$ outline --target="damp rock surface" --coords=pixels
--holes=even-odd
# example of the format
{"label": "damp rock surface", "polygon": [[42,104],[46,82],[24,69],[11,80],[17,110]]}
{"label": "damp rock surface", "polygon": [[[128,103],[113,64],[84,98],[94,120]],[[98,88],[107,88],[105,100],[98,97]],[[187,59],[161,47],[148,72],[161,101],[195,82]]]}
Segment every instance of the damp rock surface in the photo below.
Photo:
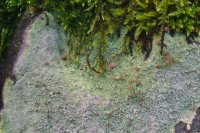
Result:
{"label": "damp rock surface", "polygon": [[[17,62],[15,64],[14,72],[17,80],[14,84],[13,80],[7,79],[4,88],[4,108],[1,113],[1,127],[0,132],[7,133],[69,133],[67,132],[96,133],[110,132],[117,133],[169,133],[184,129],[188,130],[186,124],[179,122],[187,110],[191,110],[192,107],[200,103],[200,47],[187,44],[184,36],[177,34],[173,37],[166,35],[165,40],[167,47],[168,54],[165,55],[171,58],[166,62],[165,56],[160,56],[159,51],[160,48],[154,43],[152,52],[148,60],[144,61],[143,55],[136,51],[133,56],[123,55],[116,58],[108,56],[108,63],[112,64],[113,68],[109,70],[106,74],[100,77],[89,70],[84,63],[84,58],[81,58],[82,62],[75,65],[61,59],[64,54],[61,49],[66,49],[66,35],[62,29],[56,24],[54,19],[51,14],[48,14],[50,21],[49,25],[45,25],[45,20],[41,19],[42,13],[30,27],[25,36],[24,48],[20,52]],[[123,37],[126,31],[122,29],[122,34],[119,39],[113,38],[109,40],[109,46],[113,49],[119,50],[123,43]],[[192,124],[191,128],[196,130],[199,125]],[[112,51],[108,51],[106,55],[113,55]],[[197,116],[193,121],[200,120]],[[173,129],[177,124],[179,125],[177,129]],[[154,42],[158,39],[155,37]]]}

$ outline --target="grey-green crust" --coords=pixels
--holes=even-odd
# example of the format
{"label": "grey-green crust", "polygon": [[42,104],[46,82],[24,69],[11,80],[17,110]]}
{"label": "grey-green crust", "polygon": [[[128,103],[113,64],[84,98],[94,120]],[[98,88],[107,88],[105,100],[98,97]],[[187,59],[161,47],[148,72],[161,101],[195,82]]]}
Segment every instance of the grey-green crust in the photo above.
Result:
{"label": "grey-green crust", "polygon": [[[14,71],[17,79],[15,85],[8,79],[4,87],[4,96],[5,108],[1,113],[2,119],[1,128],[1,132],[6,133],[18,133],[21,131],[24,133],[54,133],[77,132],[85,133],[90,132],[137,133],[168,133],[172,131],[175,124],[181,117],[188,110],[196,104],[200,103],[200,48],[196,46],[187,45],[184,36],[176,34],[174,38],[166,34],[165,41],[166,45],[171,57],[177,59],[177,64],[172,64],[166,67],[156,68],[156,65],[164,63],[164,57],[159,56],[159,47],[154,43],[152,52],[150,57],[147,61],[143,61],[143,57],[136,52],[133,56],[121,56],[116,60],[109,56],[107,62],[117,65],[114,69],[101,77],[97,76],[85,67],[84,61],[78,64],[71,64],[60,59],[64,55],[60,51],[61,48],[66,48],[66,39],[65,34],[55,22],[51,14],[48,14],[50,18],[50,25],[45,25],[45,20],[40,18],[45,14],[41,14],[31,26],[27,30],[27,34],[25,35],[24,48],[21,52],[16,63]],[[125,32],[123,32],[121,38],[110,39],[109,42],[111,49],[119,49],[123,42],[123,37]],[[129,98],[127,97],[135,91],[137,93],[137,97]],[[140,85],[136,86],[136,80],[142,81]],[[113,51],[107,51],[107,55],[112,55]]]}

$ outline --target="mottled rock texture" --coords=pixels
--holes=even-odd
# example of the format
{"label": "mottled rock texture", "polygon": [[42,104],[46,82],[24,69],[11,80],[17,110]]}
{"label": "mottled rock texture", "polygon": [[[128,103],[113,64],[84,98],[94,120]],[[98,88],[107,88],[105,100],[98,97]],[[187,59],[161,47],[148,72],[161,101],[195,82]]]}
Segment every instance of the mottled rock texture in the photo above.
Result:
{"label": "mottled rock texture", "polygon": [[[1,124],[1,132],[6,133],[66,133],[70,132],[93,133],[104,132],[123,133],[166,133],[175,132],[174,127],[185,114],[186,110],[190,110],[200,102],[200,48],[197,46],[188,45],[185,40],[184,36],[177,34],[173,37],[166,35],[165,40],[168,52],[163,57],[159,53],[159,46],[153,44],[153,50],[148,60],[143,61],[143,55],[136,51],[133,56],[125,55],[116,58],[108,57],[108,62],[117,66],[101,77],[97,76],[85,67],[84,61],[77,64],[72,64],[62,61],[63,53],[59,50],[66,47],[66,36],[64,32],[55,22],[51,14],[48,14],[50,19],[50,24],[45,26],[45,20],[41,19],[42,13],[27,30],[26,38],[14,68],[14,72],[17,80],[15,84],[11,80],[7,79],[4,88],[4,108],[1,114],[2,119]],[[123,42],[124,30],[122,30],[122,34],[119,39],[113,38],[109,40],[109,46],[113,49],[120,49]],[[112,50],[107,52],[107,55],[113,55]],[[181,128],[187,128],[184,124]],[[195,112],[197,108],[192,111]]]}

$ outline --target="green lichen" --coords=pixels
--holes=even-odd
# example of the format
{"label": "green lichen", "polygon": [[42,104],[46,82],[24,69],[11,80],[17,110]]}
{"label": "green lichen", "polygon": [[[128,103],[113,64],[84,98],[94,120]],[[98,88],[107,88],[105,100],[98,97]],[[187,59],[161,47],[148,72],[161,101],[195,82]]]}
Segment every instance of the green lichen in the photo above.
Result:
{"label": "green lichen", "polygon": [[[9,109],[7,109],[6,112],[4,111],[1,112],[1,116],[0,127],[0,133],[5,133],[10,132],[10,128],[9,130],[10,127],[9,120],[10,122],[9,117]],[[12,90],[14,82],[12,80],[8,79],[5,81],[4,90],[4,103],[5,107],[4,108],[10,107],[9,106],[10,94]]]}

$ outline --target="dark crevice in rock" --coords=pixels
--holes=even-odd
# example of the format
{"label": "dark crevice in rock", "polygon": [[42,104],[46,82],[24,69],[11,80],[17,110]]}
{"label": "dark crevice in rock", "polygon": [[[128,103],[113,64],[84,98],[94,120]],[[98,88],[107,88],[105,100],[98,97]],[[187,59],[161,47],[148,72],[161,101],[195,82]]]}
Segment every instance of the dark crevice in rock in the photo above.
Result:
{"label": "dark crevice in rock", "polygon": [[182,122],[184,121],[179,121],[179,123],[175,125],[175,133],[190,133],[188,129],[187,128],[187,123]]}
{"label": "dark crevice in rock", "polygon": [[191,126],[191,131],[194,132],[200,132],[200,107],[199,107],[196,112],[195,118],[193,120]]}
{"label": "dark crevice in rock", "polygon": [[179,121],[179,123],[175,125],[175,133],[195,133],[200,132],[200,107],[199,107],[196,112],[195,118],[192,120],[192,124],[191,125],[190,124],[191,128],[189,131],[187,128],[187,123],[185,123],[181,121]]}
{"label": "dark crevice in rock", "polygon": [[25,11],[25,12],[18,25],[13,37],[11,45],[7,50],[5,55],[4,59],[0,60],[0,111],[2,110],[4,105],[3,102],[3,89],[6,78],[10,77],[10,79],[14,81],[14,84],[17,80],[13,72],[13,68],[17,58],[19,52],[22,47],[23,41],[23,36],[28,25],[30,25],[41,12],[39,12],[33,17],[31,17],[30,13],[29,15],[29,11]]}

